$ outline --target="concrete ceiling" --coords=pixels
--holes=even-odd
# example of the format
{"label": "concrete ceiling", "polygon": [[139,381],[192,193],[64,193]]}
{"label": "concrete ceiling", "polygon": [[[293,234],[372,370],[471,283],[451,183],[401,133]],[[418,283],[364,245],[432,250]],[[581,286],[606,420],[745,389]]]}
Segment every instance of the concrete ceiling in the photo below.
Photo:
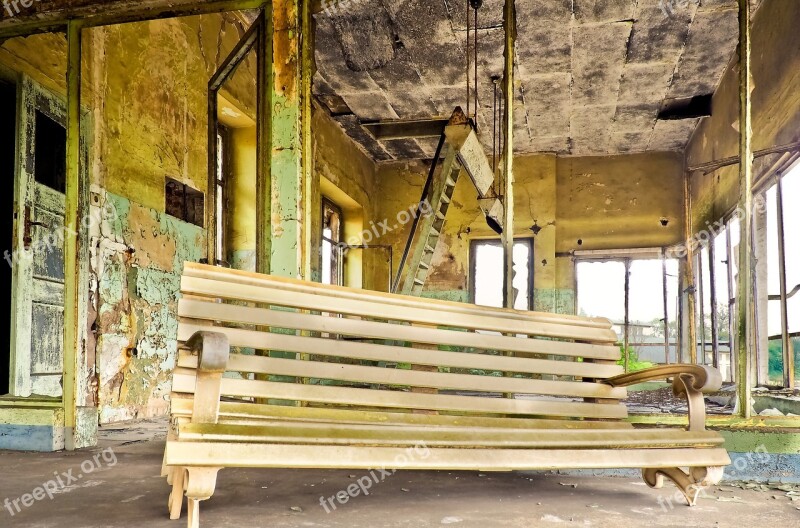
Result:
{"label": "concrete ceiling", "polygon": [[[516,57],[515,150],[521,153],[553,152],[562,155],[605,155],[649,151],[683,150],[698,123],[698,119],[659,121],[656,116],[667,101],[714,93],[736,49],[738,31],[737,0],[517,0],[518,38]],[[315,96],[326,105],[346,132],[376,161],[432,158],[436,139],[376,141],[359,123],[373,120],[448,117],[456,105],[466,106],[465,11],[467,0],[347,0],[330,3],[334,9],[317,14]],[[503,75],[503,0],[485,0],[479,14],[479,103],[478,122],[484,144],[492,149],[493,90],[491,77]]]}

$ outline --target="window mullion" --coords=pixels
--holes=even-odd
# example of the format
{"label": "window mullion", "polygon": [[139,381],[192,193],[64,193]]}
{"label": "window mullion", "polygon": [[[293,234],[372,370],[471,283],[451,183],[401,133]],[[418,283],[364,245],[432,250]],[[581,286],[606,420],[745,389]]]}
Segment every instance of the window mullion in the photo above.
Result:
{"label": "window mullion", "polygon": [[784,360],[783,377],[783,383],[785,388],[794,388],[794,356],[791,346],[788,329],[787,284],[785,241],[784,213],[783,206],[783,178],[780,174],[777,180],[777,211],[778,245],[779,272],[780,288],[780,302],[782,335],[782,351]]}

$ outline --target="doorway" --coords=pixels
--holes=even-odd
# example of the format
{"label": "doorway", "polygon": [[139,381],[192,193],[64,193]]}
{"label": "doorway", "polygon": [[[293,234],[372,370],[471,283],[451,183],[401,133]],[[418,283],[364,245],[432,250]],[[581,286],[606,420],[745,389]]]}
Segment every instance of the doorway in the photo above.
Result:
{"label": "doorway", "polygon": [[[13,228],[13,185],[15,172],[16,144],[16,107],[17,103],[16,84],[0,81],[0,179],[7,188],[0,195],[0,210],[5,213],[0,215],[0,250],[10,257],[13,246],[12,232]],[[0,328],[0,397],[9,394],[10,383],[11,345],[12,266],[9,259],[4,258],[0,268]]]}

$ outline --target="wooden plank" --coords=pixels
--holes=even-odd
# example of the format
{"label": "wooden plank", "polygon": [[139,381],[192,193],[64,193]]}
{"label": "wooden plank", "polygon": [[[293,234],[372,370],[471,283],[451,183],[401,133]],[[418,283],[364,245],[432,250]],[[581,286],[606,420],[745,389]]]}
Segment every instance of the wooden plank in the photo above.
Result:
{"label": "wooden plank", "polygon": [[[392,368],[353,365],[313,361],[307,361],[236,354],[230,354],[227,371],[333,380],[360,383],[430,388],[440,390],[474,391],[498,393],[515,393],[592,398],[625,399],[628,391],[621,387],[616,388],[606,384],[579,382],[525,379],[521,378],[445,373],[434,371],[418,371]],[[179,367],[196,369],[197,358],[184,352],[179,359]]]}
{"label": "wooden plank", "polygon": [[[361,316],[397,321],[418,322],[429,324],[515,334],[525,334],[552,338],[573,339],[602,343],[615,343],[618,336],[610,329],[606,330],[547,322],[523,322],[498,315],[484,315],[462,314],[420,307],[414,309],[361,299],[343,299],[317,293],[303,293],[264,287],[183,276],[181,283],[181,292],[190,294],[210,296],[216,298],[276,305],[293,308]],[[409,329],[409,335],[413,335],[413,331]]]}
{"label": "wooden plank", "polygon": [[[621,369],[614,363],[603,365],[573,361],[504,356],[475,352],[464,352],[431,350],[427,353],[423,349],[316,337],[298,336],[200,324],[192,324],[182,321],[179,327],[178,336],[179,341],[185,341],[198,331],[216,331],[227,334],[233,346],[267,349],[376,361],[406,362],[447,367],[508,371],[513,372],[599,378],[607,378],[621,374]],[[480,340],[481,335],[476,335],[476,340]],[[523,343],[533,341],[524,339]]]}
{"label": "wooden plank", "polygon": [[[304,313],[281,311],[186,299],[180,299],[178,313],[180,317],[212,320],[229,323],[249,324],[266,327],[287,328],[307,331],[400,341],[412,341],[438,345],[466,347],[507,352],[618,360],[619,356],[618,346],[533,339],[481,333],[468,333],[464,331],[417,327],[411,336],[407,325],[338,317],[329,317]],[[601,378],[621,374],[623,369],[600,369],[591,372],[592,377]],[[569,375],[584,376],[585,365],[575,363],[565,369],[573,369]]]}
{"label": "wooden plank", "polygon": [[[231,402],[222,401],[220,407],[220,423],[251,423],[269,421],[277,423],[284,422],[311,422],[367,424],[371,427],[380,427],[384,426],[454,428],[468,432],[475,428],[494,429],[542,429],[546,428],[571,429],[589,428],[594,429],[632,429],[633,425],[625,421],[608,420],[601,422],[594,422],[570,419],[534,419],[523,417],[469,416],[445,415],[421,415],[404,412],[388,412],[369,410],[311,407],[301,407]],[[171,397],[171,412],[173,416],[191,418],[193,398],[184,394],[173,393]]]}
{"label": "wooden plank", "polygon": [[368,300],[394,306],[400,306],[408,308],[423,308],[463,314],[483,315],[490,314],[528,323],[543,322],[552,322],[607,330],[611,328],[611,323],[608,319],[538,312],[513,310],[502,308],[481,306],[465,303],[435,299],[421,299],[417,297],[351,288],[343,286],[314,283],[291,278],[271,276],[233,269],[226,269],[190,262],[185,263],[184,276],[226,281],[232,283],[274,288],[287,291],[328,295],[344,299]]}
{"label": "wooden plank", "polygon": [[[438,373],[439,369],[438,365],[430,363],[426,361],[420,362],[411,362],[411,371],[417,371]],[[411,387],[411,392],[433,394],[438,393],[439,389],[438,387],[421,386],[416,385]],[[420,355],[428,354],[437,350],[437,346],[434,344],[417,344],[417,346],[423,350]],[[438,414],[438,411],[418,410],[413,411],[419,414]],[[417,324],[413,325],[418,329],[426,329],[435,328],[425,325]]]}
{"label": "wooden plank", "polygon": [[424,470],[449,470],[492,471],[574,469],[699,467],[710,466],[724,466],[731,463],[726,451],[722,448],[644,449],[550,449],[546,450],[526,449],[483,449],[417,448],[410,451],[406,448],[382,447],[297,445],[293,444],[271,444],[267,450],[262,443],[173,442],[167,442],[165,458],[167,465],[186,466],[334,469],[355,469],[394,468]]}
{"label": "wooden plank", "polygon": [[[226,378],[222,380],[221,393],[226,396],[313,402],[342,405],[357,405],[369,407],[410,409],[430,409],[471,413],[490,413],[517,415],[610,418],[622,419],[628,415],[624,405],[597,404],[566,401],[506,399],[472,396],[415,394],[406,392],[342,387],[307,385],[262,381],[241,380]],[[195,389],[195,374],[191,369],[176,368],[173,380],[173,391],[193,394]]]}
{"label": "wooden plank", "polygon": [[441,430],[430,428],[423,430],[412,430],[404,426],[376,428],[362,425],[304,424],[259,425],[203,424],[192,423],[179,426],[179,441],[202,441],[298,444],[347,445],[413,446],[423,444],[429,447],[442,446],[469,448],[496,447],[520,447],[537,449],[594,448],[618,449],[634,448],[714,447],[724,443],[724,439],[716,432],[690,432],[676,429],[668,430],[628,430],[622,431],[604,430],[477,430],[467,434],[460,430]]}

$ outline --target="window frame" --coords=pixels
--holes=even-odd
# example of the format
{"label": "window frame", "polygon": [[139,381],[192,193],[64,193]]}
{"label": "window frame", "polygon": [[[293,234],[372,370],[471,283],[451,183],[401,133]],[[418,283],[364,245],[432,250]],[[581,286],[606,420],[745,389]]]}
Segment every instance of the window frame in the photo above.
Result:
{"label": "window frame", "polygon": [[225,125],[217,123],[217,168],[214,179],[215,189],[214,195],[215,203],[211,205],[217,213],[221,210],[222,214],[214,214],[216,224],[212,227],[216,234],[216,243],[214,259],[214,265],[228,265],[228,238],[227,234],[229,223],[229,217],[224,213],[228,210],[230,171],[231,173],[231,161],[230,156],[231,136],[230,131]]}
{"label": "window frame", "polygon": [[[321,242],[320,249],[325,242],[330,242],[332,249],[331,257],[334,258],[338,246],[340,248],[345,236],[344,231],[345,220],[343,208],[323,194],[321,198],[320,217],[320,238]],[[325,236],[325,211],[327,207],[339,216],[339,226],[338,241],[332,239]],[[340,252],[337,260],[338,276],[336,281],[330,284],[343,286],[345,279],[345,261],[343,253]],[[322,250],[320,250],[320,281],[322,281],[322,271],[324,268],[324,255]]]}
{"label": "window frame", "polygon": [[[772,170],[755,185],[752,191],[754,202],[760,200],[764,205],[765,223],[770,212],[767,208],[767,194],[774,186],[776,190],[776,235],[778,247],[778,269],[780,290],[779,299],[781,315],[781,330],[780,334],[761,336],[757,333],[760,314],[766,311],[768,316],[770,302],[776,300],[768,288],[765,296],[754,295],[754,321],[756,332],[756,341],[754,349],[756,356],[754,360],[759,361],[761,353],[768,353],[769,343],[779,338],[782,346],[783,368],[781,388],[794,388],[798,382],[795,362],[794,339],[800,336],[800,332],[790,332],[788,315],[789,285],[787,281],[786,265],[787,255],[785,239],[785,196],[783,190],[784,177],[796,171],[800,171],[800,155],[796,154],[784,164]],[[756,255],[757,259],[763,258],[769,267],[769,254],[765,255]],[[770,386],[769,379],[765,380],[757,379],[757,383]],[[766,343],[768,349],[762,350],[762,342]],[[766,305],[758,302],[766,297]],[[753,228],[753,238],[757,234]],[[756,291],[759,284],[755,284]]]}
{"label": "window frame", "polygon": [[[497,237],[479,238],[470,238],[469,245],[468,293],[470,303],[475,304],[476,288],[476,274],[475,270],[477,251],[477,246],[483,244],[502,247],[502,239]],[[523,243],[529,245],[528,280],[528,311],[533,311],[535,304],[535,279],[534,275],[535,265],[535,238],[528,236],[514,237],[514,244]]]}
{"label": "window frame", "polygon": [[[677,323],[677,334],[674,343],[670,335],[669,326],[670,321],[669,312],[669,298],[663,299],[663,313],[664,341],[661,345],[664,350],[664,357],[668,362],[671,355],[671,347],[675,347],[676,359],[680,363],[684,334],[682,330],[683,312],[683,304],[681,300],[681,270],[685,259],[679,258],[668,258],[670,247],[659,247],[655,248],[640,248],[605,250],[586,250],[573,252],[574,300],[575,304],[574,311],[577,315],[579,308],[578,264],[588,262],[617,262],[623,264],[625,276],[625,288],[628,289],[630,284],[631,265],[633,261],[642,260],[661,261],[662,288],[665,297],[668,297],[667,260],[675,260],[678,264],[678,304],[675,319]],[[629,292],[624,292],[625,313],[622,324],[623,339],[619,344],[626,348],[633,346],[644,346],[644,343],[630,343],[630,328],[632,324],[630,316],[630,297]]]}

